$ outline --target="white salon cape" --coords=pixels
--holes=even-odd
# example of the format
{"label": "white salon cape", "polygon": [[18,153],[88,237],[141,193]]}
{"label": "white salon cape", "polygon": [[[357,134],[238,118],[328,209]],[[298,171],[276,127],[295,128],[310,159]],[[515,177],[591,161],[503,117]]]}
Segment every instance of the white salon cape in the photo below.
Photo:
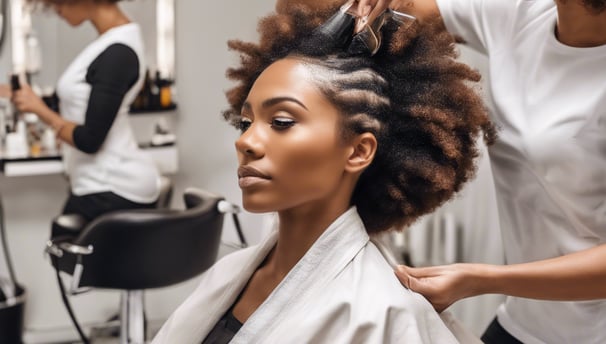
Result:
{"label": "white salon cape", "polygon": [[[469,334],[448,314],[444,314],[442,319],[422,296],[403,287],[395,276],[393,270],[378,248],[370,239],[354,206],[333,222],[259,308],[253,313],[236,334],[231,343],[456,343],[481,343],[478,339]],[[153,344],[200,344],[220,318],[233,304],[257,268],[276,244],[278,232],[274,231],[258,245],[234,253],[223,258],[204,274],[197,289],[171,316],[154,339]]]}

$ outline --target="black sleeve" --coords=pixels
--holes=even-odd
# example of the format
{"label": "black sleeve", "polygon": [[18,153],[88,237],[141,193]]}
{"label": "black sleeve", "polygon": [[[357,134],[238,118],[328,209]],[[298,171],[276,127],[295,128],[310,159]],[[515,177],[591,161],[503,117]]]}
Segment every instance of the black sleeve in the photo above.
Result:
{"label": "black sleeve", "polygon": [[91,90],[85,115],[84,124],[76,127],[73,133],[73,139],[75,147],[83,152],[91,154],[97,152],[103,143],[116,117],[125,95],[131,87],[135,84],[139,77],[139,61],[135,52],[129,47],[123,44],[113,44],[105,50],[92,62],[87,71],[86,80],[91,86]]}

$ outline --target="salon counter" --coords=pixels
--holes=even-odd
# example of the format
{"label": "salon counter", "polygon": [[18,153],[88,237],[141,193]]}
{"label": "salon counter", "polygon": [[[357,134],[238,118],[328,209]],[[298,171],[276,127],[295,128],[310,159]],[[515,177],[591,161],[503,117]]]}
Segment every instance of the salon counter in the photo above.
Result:
{"label": "salon counter", "polygon": [[[52,174],[63,173],[64,169],[61,156],[57,154],[47,155],[42,155],[35,157],[13,158],[4,158],[0,153],[0,170],[4,176],[8,177],[21,176],[30,176]],[[174,142],[173,144],[158,146],[153,146],[149,144],[140,144],[143,151],[151,157],[156,163],[159,169],[162,174],[173,174],[177,172],[178,168],[178,163],[177,146]]]}
{"label": "salon counter", "polygon": [[[151,112],[138,112],[129,117],[134,134],[140,146],[156,163],[162,174],[175,174],[178,169],[178,151],[175,136],[171,134],[159,135],[157,132],[159,127],[168,132],[173,132],[174,122],[178,112],[174,109]],[[31,176],[63,173],[64,169],[61,159],[60,153],[49,154],[43,152],[35,157],[8,158],[0,150],[0,171],[5,177],[24,176]]]}
{"label": "salon counter", "polygon": [[40,175],[60,173],[63,172],[63,166],[60,155],[53,155],[43,156],[32,158],[4,158],[0,154],[0,169],[5,176],[23,176]]}

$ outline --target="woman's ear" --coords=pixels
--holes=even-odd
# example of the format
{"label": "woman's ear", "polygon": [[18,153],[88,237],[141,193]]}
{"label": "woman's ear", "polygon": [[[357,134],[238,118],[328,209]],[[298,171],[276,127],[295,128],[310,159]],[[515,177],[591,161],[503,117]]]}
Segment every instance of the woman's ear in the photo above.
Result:
{"label": "woman's ear", "polygon": [[376,153],[377,147],[377,141],[375,135],[369,132],[366,132],[353,138],[351,144],[352,150],[347,160],[345,170],[351,173],[357,173],[361,172],[371,164]]}

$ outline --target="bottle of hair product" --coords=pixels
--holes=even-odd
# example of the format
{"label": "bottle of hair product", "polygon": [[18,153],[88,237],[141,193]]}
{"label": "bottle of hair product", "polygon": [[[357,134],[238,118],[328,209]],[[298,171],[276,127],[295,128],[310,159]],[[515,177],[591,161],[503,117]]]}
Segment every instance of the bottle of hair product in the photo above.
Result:
{"label": "bottle of hair product", "polygon": [[171,106],[172,102],[172,94],[171,85],[170,81],[166,80],[162,80],[159,87],[160,91],[160,106],[163,108],[167,108]]}
{"label": "bottle of hair product", "polygon": [[137,95],[131,106],[131,111],[143,111],[152,107],[151,101],[152,95],[151,86],[152,88],[152,83],[149,69],[146,69],[145,77],[144,78],[144,82],[141,89]]}
{"label": "bottle of hair product", "polygon": [[156,73],[156,78],[155,83],[158,89],[159,107],[163,109],[168,108],[172,105],[172,92],[171,87],[172,83],[170,80],[162,78],[160,73],[158,70]]}

